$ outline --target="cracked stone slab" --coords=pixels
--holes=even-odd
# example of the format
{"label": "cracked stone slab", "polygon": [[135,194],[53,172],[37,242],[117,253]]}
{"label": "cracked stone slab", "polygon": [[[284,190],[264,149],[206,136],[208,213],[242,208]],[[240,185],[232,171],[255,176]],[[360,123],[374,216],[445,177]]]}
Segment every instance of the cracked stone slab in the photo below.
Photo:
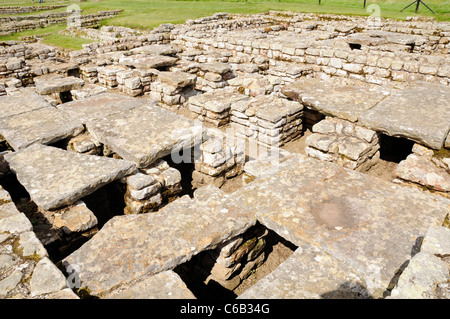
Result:
{"label": "cracked stone slab", "polygon": [[42,95],[48,95],[48,94],[64,92],[76,89],[80,89],[84,85],[84,81],[82,79],[72,76],[67,76],[55,75],[46,75],[34,78],[36,85],[36,92]]}
{"label": "cracked stone slab", "polygon": [[25,91],[20,94],[16,95],[6,95],[0,97],[0,119],[23,113],[29,112],[35,110],[45,108],[52,108],[51,104],[38,94],[34,92]]}
{"label": "cracked stone slab", "polygon": [[62,110],[69,114],[72,118],[80,120],[84,124],[92,120],[105,117],[109,115],[127,111],[136,107],[147,104],[153,104],[154,102],[148,99],[139,99],[114,93],[103,93],[81,100],[74,101],[58,105],[58,109]]}
{"label": "cracked stone slab", "polygon": [[141,106],[125,112],[108,116],[100,119],[96,119],[87,123],[87,129],[96,139],[110,148],[124,159],[136,163],[139,168],[147,167],[158,159],[170,154],[174,150],[185,148],[189,148],[201,142],[204,134],[206,130],[200,125],[195,125],[195,122],[175,113],[157,106]]}
{"label": "cracked stone slab", "polygon": [[353,299],[368,298],[369,294],[366,289],[364,279],[353,269],[349,266],[343,263],[338,261],[318,248],[310,245],[305,245],[300,247],[277,268],[248,289],[237,298],[240,299]]}
{"label": "cracked stone slab", "polygon": [[195,299],[195,297],[178,275],[174,271],[168,270],[149,277],[142,280],[119,292],[115,292],[109,295],[106,295],[105,298],[110,299]]}
{"label": "cracked stone slab", "polygon": [[93,295],[100,296],[106,295],[117,289],[122,285],[126,287],[144,275],[149,275],[172,269],[178,265],[185,262],[201,251],[214,248],[218,245],[242,233],[256,223],[255,219],[247,214],[247,210],[233,205],[228,204],[225,196],[216,196],[205,199],[192,199],[186,196],[172,202],[157,212],[150,214],[115,216],[104,225],[100,231],[81,247],[63,260],[63,264],[66,268],[70,266],[76,269],[81,282],[81,287],[87,287]]}
{"label": "cracked stone slab", "polygon": [[63,111],[50,107],[45,107],[28,112],[19,114],[5,118],[0,119],[0,133],[16,151],[25,148],[34,143],[49,144],[54,143],[68,137],[72,137],[77,135],[82,132],[84,128],[81,122],[71,117]]}
{"label": "cracked stone slab", "polygon": [[127,161],[91,155],[84,155],[44,145],[35,144],[23,150],[6,155],[5,158],[19,181],[29,193],[32,200],[40,207],[45,210],[55,209],[72,204],[82,197],[90,194],[101,187],[115,180],[130,174],[135,171],[135,165]]}
{"label": "cracked stone slab", "polygon": [[443,147],[450,129],[450,92],[450,88],[444,85],[429,83],[422,83],[419,85],[395,92],[371,109],[363,113],[359,118],[359,123],[374,130],[379,131],[391,136],[408,138],[419,143],[437,150]]}
{"label": "cracked stone slab", "polygon": [[233,204],[255,213],[257,219],[263,224],[288,240],[299,246],[305,243],[313,244],[334,258],[354,268],[364,279],[371,296],[380,297],[389,286],[391,280],[403,263],[411,258],[411,252],[416,245],[417,238],[425,235],[428,228],[441,225],[450,208],[450,200],[415,189],[395,185],[364,174],[346,169],[331,163],[323,162],[296,154],[283,162],[283,168],[276,173],[259,178],[229,196],[228,201]]}
{"label": "cracked stone slab", "polygon": [[316,78],[302,78],[282,88],[282,93],[292,99],[303,103],[304,105],[314,109],[324,114],[333,116],[353,122],[356,122],[361,114],[375,106],[389,94],[391,90],[361,82],[344,79],[329,81]]}

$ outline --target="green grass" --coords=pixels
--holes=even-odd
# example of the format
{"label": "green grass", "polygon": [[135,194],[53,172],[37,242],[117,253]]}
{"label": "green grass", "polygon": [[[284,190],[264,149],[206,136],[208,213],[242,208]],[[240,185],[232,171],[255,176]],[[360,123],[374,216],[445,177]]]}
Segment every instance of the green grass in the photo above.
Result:
{"label": "green grass", "polygon": [[[226,1],[208,0],[181,0],[177,1],[171,0],[103,0],[99,2],[83,2],[48,0],[42,5],[69,4],[73,3],[80,6],[84,15],[102,10],[123,9],[122,13],[113,18],[103,21],[101,25],[115,25],[141,29],[151,29],[163,23],[183,23],[188,19],[194,19],[211,15],[217,12],[223,12],[249,14],[264,12],[271,10],[322,13],[368,16],[373,13],[362,8],[363,0],[322,0],[322,4],[318,5],[318,0],[271,0],[230,0]],[[367,6],[374,3],[380,6],[380,13],[383,18],[403,19],[414,14],[414,5],[403,12],[399,12],[413,0],[367,0]],[[55,33],[45,38],[49,43],[76,48],[81,48],[81,43],[74,40],[70,41],[70,37],[58,35],[56,30],[52,31],[51,27],[38,30],[31,30],[15,35],[7,37],[0,37],[0,41],[38,33]],[[424,0],[437,14],[433,15],[421,4],[418,15],[427,16],[432,16],[439,21],[450,21],[450,0]],[[31,0],[0,0],[0,5],[31,5]],[[55,41],[63,41],[56,44]]]}
{"label": "green grass", "polygon": [[94,42],[92,40],[80,38],[76,38],[69,36],[58,34],[53,34],[44,38],[43,43],[50,44],[55,46],[72,50],[78,50],[82,48],[82,44],[90,43]]}

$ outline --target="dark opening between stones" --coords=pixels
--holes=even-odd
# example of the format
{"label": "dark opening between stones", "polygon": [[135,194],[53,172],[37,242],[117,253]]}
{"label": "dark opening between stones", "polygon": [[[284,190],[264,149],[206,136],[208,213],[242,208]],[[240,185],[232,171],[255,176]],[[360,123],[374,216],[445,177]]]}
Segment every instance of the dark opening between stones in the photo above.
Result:
{"label": "dark opening between stones", "polygon": [[[192,199],[193,197],[194,190],[192,186],[192,174],[195,169],[194,159],[192,159],[190,163],[186,163],[183,161],[180,163],[175,163],[172,159],[171,155],[166,156],[162,159],[165,160],[169,166],[175,168],[180,172],[181,176],[181,181],[182,191],[177,195],[180,196],[189,195]],[[194,150],[191,148],[191,154],[194,154]]]}
{"label": "dark opening between stones", "polygon": [[176,267],[174,270],[181,278],[197,299],[234,299],[262,278],[274,270],[296,250],[297,246],[281,237],[273,231],[258,223],[243,234],[235,237],[215,249],[205,251],[195,256],[189,261]]}
{"label": "dark opening between stones", "polygon": [[68,102],[73,101],[73,99],[72,95],[70,91],[64,91],[66,92],[61,92],[60,91],[59,96],[61,103],[65,103]]}
{"label": "dark opening between stones", "polygon": [[125,206],[124,197],[126,190],[126,184],[120,183],[120,181],[115,181],[108,184],[89,195],[86,196],[81,199],[86,205],[94,214],[97,218],[98,222],[98,227],[99,229],[109,220],[113,217],[119,215],[123,215]]}
{"label": "dark opening between stones", "polygon": [[361,50],[361,44],[353,43],[349,43],[349,45],[352,51],[353,50]]}
{"label": "dark opening between stones", "polygon": [[79,78],[80,78],[80,72],[79,68],[72,68],[74,69],[69,69],[67,72],[67,76],[73,76]]}
{"label": "dark opening between stones", "polygon": [[415,142],[404,138],[392,137],[384,134],[380,134],[380,158],[386,161],[398,163],[406,158],[412,152],[412,148]]}

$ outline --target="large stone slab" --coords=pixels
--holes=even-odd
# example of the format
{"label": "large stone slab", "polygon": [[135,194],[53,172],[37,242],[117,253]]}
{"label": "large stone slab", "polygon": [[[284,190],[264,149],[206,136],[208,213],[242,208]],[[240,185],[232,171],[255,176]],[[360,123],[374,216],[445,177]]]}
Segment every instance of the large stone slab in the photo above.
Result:
{"label": "large stone slab", "polygon": [[315,246],[305,245],[298,248],[294,253],[272,272],[260,280],[237,298],[242,299],[343,299],[368,298],[369,294],[365,286],[364,278],[353,269],[344,263],[338,261]]}
{"label": "large stone slab", "polygon": [[36,90],[38,94],[45,95],[69,91],[75,89],[80,89],[84,85],[84,81],[76,77],[70,76],[55,75],[46,75],[34,78],[36,85]]}
{"label": "large stone slab", "polygon": [[122,158],[136,163],[138,167],[145,167],[151,164],[158,159],[170,154],[172,150],[180,149],[185,147],[189,148],[202,141],[203,134],[205,130],[201,125],[195,125],[194,121],[190,120],[175,113],[157,106],[141,106],[119,114],[114,114],[100,119],[96,119],[87,123],[87,128],[92,135],[99,141],[121,156]]}
{"label": "large stone slab", "polygon": [[25,91],[21,93],[16,95],[10,95],[0,96],[0,119],[39,109],[44,108],[48,108],[53,107],[45,99],[38,94],[34,92],[29,91]]}
{"label": "large stone slab", "polygon": [[359,124],[384,133],[391,136],[407,138],[435,149],[439,149],[443,147],[445,140],[450,129],[450,88],[444,85],[428,83],[421,83],[416,86],[395,92],[371,109],[363,113],[359,118]]}
{"label": "large stone slab", "polygon": [[19,181],[29,193],[32,200],[40,207],[45,210],[49,210],[72,204],[81,198],[93,192],[108,183],[132,173],[135,169],[135,164],[125,161],[91,155],[83,155],[44,145],[36,144],[20,151],[8,154],[4,156],[12,171],[16,174]]}
{"label": "large stone slab", "polygon": [[108,299],[195,299],[195,297],[178,275],[174,271],[168,270],[149,277],[139,281],[120,291],[104,296]]}
{"label": "large stone slab", "polygon": [[155,103],[151,100],[147,99],[139,99],[114,93],[103,93],[84,99],[70,102],[59,105],[58,108],[66,112],[74,118],[79,120],[84,124],[97,118],[102,118],[112,114],[114,114],[130,110],[138,106]]}
{"label": "large stone slab", "polygon": [[34,143],[49,144],[54,143],[65,138],[75,136],[82,132],[84,128],[81,122],[72,118],[66,112],[50,107],[45,107],[31,111],[0,119],[0,133],[16,151],[25,148]]}
{"label": "large stone slab", "polygon": [[450,211],[450,200],[415,189],[400,186],[328,163],[299,155],[295,155],[283,162],[283,168],[273,175],[259,178],[228,197],[228,201],[255,213],[257,219],[267,227],[299,246],[305,243],[313,244],[337,260],[350,266],[361,275],[370,294],[379,298],[388,287],[397,270],[409,259],[418,238],[425,235],[428,228],[442,224],[445,216]]}
{"label": "large stone slab", "polygon": [[303,103],[304,105],[314,109],[324,114],[355,122],[361,114],[375,106],[389,94],[389,90],[374,85],[370,85],[357,81],[351,81],[346,79],[332,80],[328,81],[317,78],[302,78],[282,88],[282,93],[292,99]]}
{"label": "large stone slab", "polygon": [[248,215],[245,209],[227,204],[225,196],[213,196],[208,199],[191,199],[185,196],[169,204],[156,213],[149,214],[117,216],[108,221],[98,233],[81,247],[63,260],[63,264],[66,268],[70,266],[76,269],[81,282],[81,287],[87,287],[93,295],[105,296],[117,289],[122,285],[127,287],[142,276],[146,276],[159,273],[171,269],[188,260],[194,255],[206,249],[211,249],[241,233],[255,224],[256,220]]}
{"label": "large stone slab", "polygon": [[175,54],[179,52],[181,50],[175,46],[171,45],[164,45],[156,44],[154,45],[147,45],[135,48],[130,50],[133,54],[137,54],[156,55],[165,55],[170,56]]}
{"label": "large stone slab", "polygon": [[119,64],[125,66],[143,69],[148,69],[166,67],[174,65],[178,60],[178,58],[167,56],[160,55],[150,56],[144,55],[136,55],[124,57],[119,60]]}

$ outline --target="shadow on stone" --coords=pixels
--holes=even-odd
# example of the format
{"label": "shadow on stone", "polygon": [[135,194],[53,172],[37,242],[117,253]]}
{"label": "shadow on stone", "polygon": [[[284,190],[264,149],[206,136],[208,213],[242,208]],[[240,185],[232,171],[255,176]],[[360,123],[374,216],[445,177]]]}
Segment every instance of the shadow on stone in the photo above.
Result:
{"label": "shadow on stone", "polygon": [[327,292],[320,296],[324,299],[373,299],[368,292],[366,287],[362,286],[356,282],[346,281],[339,286],[339,288],[333,291]]}

